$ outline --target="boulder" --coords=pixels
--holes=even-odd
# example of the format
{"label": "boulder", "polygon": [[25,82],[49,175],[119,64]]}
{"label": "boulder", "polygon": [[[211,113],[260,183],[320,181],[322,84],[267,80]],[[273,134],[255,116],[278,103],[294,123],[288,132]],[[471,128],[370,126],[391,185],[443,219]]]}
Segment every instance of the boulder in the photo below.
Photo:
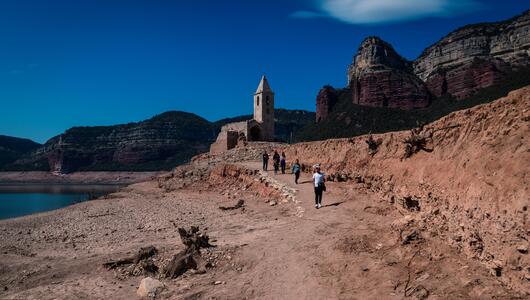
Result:
{"label": "boulder", "polygon": [[145,277],[147,278],[142,279],[139,286],[137,290],[137,295],[142,298],[156,298],[165,287],[163,283],[158,280],[154,279],[150,277]]}

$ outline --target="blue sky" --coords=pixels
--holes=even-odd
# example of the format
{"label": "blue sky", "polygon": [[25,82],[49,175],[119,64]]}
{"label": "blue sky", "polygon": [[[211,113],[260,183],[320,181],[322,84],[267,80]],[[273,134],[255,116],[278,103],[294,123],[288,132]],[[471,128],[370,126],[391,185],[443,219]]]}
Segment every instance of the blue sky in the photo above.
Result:
{"label": "blue sky", "polygon": [[266,74],[276,94],[276,106],[284,108],[314,110],[316,93],[325,83],[340,87],[346,85],[346,70],[361,41],[368,35],[378,35],[393,45],[399,53],[409,59],[417,57],[423,49],[458,27],[471,23],[506,19],[522,12],[530,7],[527,1],[515,0],[494,1],[490,0],[300,0],[256,1],[246,0],[206,1],[60,0],[0,0],[0,134],[24,137],[43,142],[73,126],[106,125],[139,121],[168,110],[181,110],[195,113],[210,120],[251,113],[252,95],[262,74]]}

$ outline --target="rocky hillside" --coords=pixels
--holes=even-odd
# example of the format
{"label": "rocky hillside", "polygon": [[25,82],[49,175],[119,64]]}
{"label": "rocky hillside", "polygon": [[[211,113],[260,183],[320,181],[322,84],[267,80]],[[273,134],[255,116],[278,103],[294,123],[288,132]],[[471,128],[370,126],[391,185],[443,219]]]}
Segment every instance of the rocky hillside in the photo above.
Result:
{"label": "rocky hillside", "polygon": [[161,114],[142,122],[111,126],[81,127],[75,127],[68,130],[64,133],[51,139],[29,157],[19,160],[6,168],[11,170],[22,169],[37,169],[61,172],[71,172],[81,170],[140,170],[144,171],[151,170],[169,169],[180,163],[187,161],[191,156],[206,151],[215,134],[215,129],[209,121],[190,113],[173,111]]}
{"label": "rocky hillside", "polygon": [[[472,96],[482,89],[502,83],[514,72],[519,72],[530,67],[530,10],[521,15],[502,22],[485,23],[466,26],[454,31],[427,49],[414,61],[408,61],[399,55],[389,44],[377,37],[369,37],[362,42],[348,70],[348,86],[345,88],[351,90],[351,103],[365,106],[398,108],[407,110],[426,107],[433,104],[441,97],[463,100]],[[336,104],[328,86],[317,95],[317,122],[324,121]]]}
{"label": "rocky hillside", "polygon": [[41,145],[28,139],[24,139],[2,135],[0,135],[0,168],[5,165],[13,162],[18,159],[25,154],[35,150],[41,146]]}
{"label": "rocky hillside", "polygon": [[[34,170],[67,173],[77,171],[146,171],[169,170],[180,164],[189,160],[192,156],[208,151],[210,145],[214,140],[222,125],[235,120],[248,119],[252,116],[244,116],[212,122],[190,113],[170,111],[141,122],[110,126],[80,127],[74,127],[48,141],[38,149],[32,148],[33,152],[15,156],[0,166],[3,170],[16,171]],[[276,114],[276,130],[278,138],[283,141],[290,141],[292,135],[314,119],[314,113],[305,111],[277,109]]]}
{"label": "rocky hillside", "polygon": [[405,214],[403,223],[422,237],[439,237],[463,253],[478,260],[490,268],[492,274],[514,289],[530,292],[528,282],[530,275],[528,249],[528,215],[530,178],[528,172],[530,165],[530,86],[512,92],[506,97],[493,102],[453,113],[435,122],[410,131],[395,132],[378,135],[295,144],[284,149],[288,157],[297,158],[307,166],[320,163],[330,180],[353,181],[376,193]]}

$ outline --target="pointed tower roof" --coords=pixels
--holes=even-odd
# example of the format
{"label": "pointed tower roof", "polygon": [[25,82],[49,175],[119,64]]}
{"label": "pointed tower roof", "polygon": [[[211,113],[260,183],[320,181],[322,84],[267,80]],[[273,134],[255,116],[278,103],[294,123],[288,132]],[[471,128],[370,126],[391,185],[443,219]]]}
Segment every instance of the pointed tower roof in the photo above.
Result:
{"label": "pointed tower roof", "polygon": [[255,93],[258,94],[258,93],[267,92],[273,93],[272,89],[271,89],[267,79],[265,75],[263,75],[257,89]]}

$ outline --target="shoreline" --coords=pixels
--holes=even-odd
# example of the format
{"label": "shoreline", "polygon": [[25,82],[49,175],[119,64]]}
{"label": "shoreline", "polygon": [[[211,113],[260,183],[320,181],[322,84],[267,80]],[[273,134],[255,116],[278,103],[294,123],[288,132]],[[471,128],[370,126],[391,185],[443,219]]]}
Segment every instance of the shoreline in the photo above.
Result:
{"label": "shoreline", "polygon": [[89,185],[93,184],[100,185],[126,185],[151,180],[168,171],[141,172],[125,171],[105,171],[83,172],[76,172],[68,174],[54,174],[50,172],[40,171],[7,171],[5,172],[0,172],[0,185],[10,185],[41,184],[64,185]]}

